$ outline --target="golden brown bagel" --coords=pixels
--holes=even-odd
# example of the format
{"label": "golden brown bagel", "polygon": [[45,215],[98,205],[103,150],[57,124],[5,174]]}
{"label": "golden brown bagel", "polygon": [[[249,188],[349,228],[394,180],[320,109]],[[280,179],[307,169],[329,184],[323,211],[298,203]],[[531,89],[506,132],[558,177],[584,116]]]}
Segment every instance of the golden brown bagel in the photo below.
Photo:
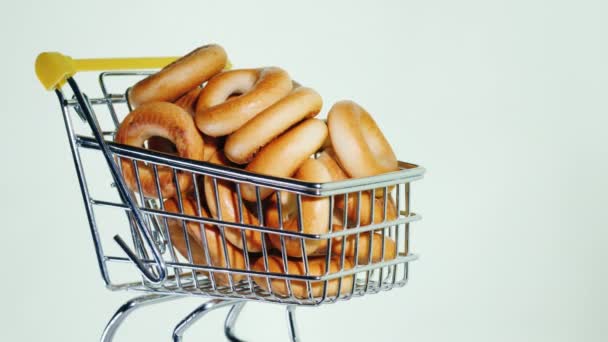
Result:
{"label": "golden brown bagel", "polygon": [[331,141],[339,160],[340,164],[349,175],[354,178],[370,176],[397,170],[398,166],[396,157],[390,145],[373,119],[365,109],[351,101],[339,101],[330,109],[327,120]]}
{"label": "golden brown bagel", "polygon": [[[357,252],[355,255],[355,249],[357,238],[356,234],[346,236],[344,243],[345,256],[350,257],[357,257],[359,266],[368,264],[369,260],[370,232],[364,232],[359,235],[359,240]],[[372,243],[371,262],[376,263],[382,261],[382,244],[384,240],[384,261],[386,261],[394,259],[396,255],[396,245],[394,240],[387,236],[383,237],[381,233],[372,233]],[[343,246],[342,243],[342,238],[335,238],[332,244],[332,255],[341,256]],[[334,231],[340,230],[343,228],[334,226]]]}
{"label": "golden brown bagel", "polygon": [[[323,121],[316,119],[306,119],[265,146],[258,152],[250,164],[247,165],[246,170],[266,175],[281,177],[290,177],[300,166],[307,159],[318,150],[327,136],[327,127]],[[243,198],[249,201],[256,201],[256,192],[254,186],[247,184],[243,184],[242,189]],[[265,198],[273,191],[265,187],[260,190],[261,199]]]}
{"label": "golden brown bagel", "polygon": [[339,181],[344,180],[349,178],[348,174],[344,171],[338,163],[337,160],[334,149],[330,147],[326,147],[319,155],[317,159],[325,165],[331,173],[333,181]]}
{"label": "golden brown bagel", "polygon": [[[204,225],[204,229],[206,237],[206,243],[202,241],[201,228],[202,225],[197,222],[191,221],[187,221],[186,226],[186,232],[190,239],[189,241],[194,263],[200,265],[208,265],[218,267],[227,268],[228,264],[225,257],[224,250],[220,233],[214,226],[208,225]],[[188,255],[182,222],[182,220],[174,219],[167,219],[167,223],[174,248],[188,260]],[[243,252],[239,249],[231,244],[226,237],[226,249],[231,268],[246,270],[246,265]],[[183,214],[191,216],[199,216],[205,218],[209,217],[205,209],[201,207],[200,216],[195,200],[183,195],[182,202]],[[178,203],[176,199],[172,198],[164,202],[165,210],[169,212],[180,213]],[[219,272],[214,272],[214,279],[218,285],[229,285],[228,279],[226,274]],[[206,262],[205,245],[207,246],[211,262],[210,264]],[[244,275],[232,275],[233,282],[243,279]]]}
{"label": "golden brown bagel", "polygon": [[[228,222],[240,222],[238,206],[238,196],[233,183],[219,179],[217,181],[217,185],[220,207],[221,219],[218,214],[217,205],[213,183],[213,179],[208,176],[204,176],[204,191],[206,200],[210,211],[213,217]],[[249,230],[244,230],[246,239],[248,252],[260,252],[262,249],[262,237],[260,232]],[[241,229],[228,227],[225,227],[225,235],[228,240],[240,249],[244,249],[242,238]],[[259,223],[257,218],[244,203],[242,203],[241,212],[243,215],[243,223],[253,225],[258,225]],[[226,166],[232,165],[219,151],[213,155],[209,161],[211,163]]]}
{"label": "golden brown bagel", "polygon": [[224,149],[227,158],[238,164],[244,164],[250,162],[256,152],[263,146],[298,122],[306,118],[310,118],[316,116],[322,108],[322,100],[320,95],[311,88],[300,87],[291,91],[288,95],[257,115],[228,137]]}
{"label": "golden brown bagel", "polygon": [[[148,149],[170,154],[176,155],[177,151],[174,144],[170,141],[161,137],[153,136],[148,139],[147,144]],[[196,101],[201,90],[201,88],[197,86],[196,88],[191,90],[182,96],[177,100],[173,103],[186,110],[189,114],[193,115],[194,111],[194,105]],[[207,139],[204,138],[205,145],[207,145]],[[203,160],[208,160],[208,158],[204,158]]]}
{"label": "golden brown bagel", "polygon": [[[332,175],[332,181],[338,181],[350,178],[339,165],[335,159],[333,148],[326,148],[319,156],[318,160],[325,165]],[[370,191],[363,191],[361,194],[361,207],[360,211],[361,225],[367,225],[372,222],[371,211]],[[348,213],[349,225],[356,224],[357,216],[357,210],[359,193],[348,193]],[[374,198],[374,215],[373,222],[378,223],[383,221],[384,202],[383,197]],[[397,209],[394,201],[392,195],[388,195],[387,210],[387,221],[394,220],[397,216]],[[338,210],[344,210],[345,206],[344,195],[336,195],[334,207]]]}
{"label": "golden brown bagel", "polygon": [[[371,223],[380,223],[384,221],[384,198],[373,198],[374,207],[373,222],[371,216],[371,203],[370,198],[371,196],[369,191],[363,191],[361,194],[360,225],[368,225]],[[357,210],[359,194],[357,193],[349,193],[348,200],[348,212],[347,210],[349,228],[356,224],[357,218]],[[392,195],[387,195],[387,203],[386,220],[391,221],[396,219],[398,215],[396,206]],[[344,195],[337,195],[335,198],[335,208],[337,209],[344,210]]]}
{"label": "golden brown bagel", "polygon": [[[309,234],[326,234],[329,230],[329,223],[330,205],[328,197],[322,197],[302,196],[302,232]],[[296,179],[313,182],[327,182],[331,181],[331,175],[325,166],[317,160],[313,159],[307,159],[300,167],[295,175]],[[294,202],[296,201],[296,196],[290,193],[283,193],[291,202],[281,206],[283,218],[283,230],[297,232],[299,232],[297,206]],[[307,255],[318,255],[326,252],[327,240],[321,240],[305,239],[305,247]],[[294,257],[303,257],[301,247],[301,238],[284,237],[284,241],[287,255]],[[280,224],[276,202],[268,204],[266,212],[266,225],[270,227],[276,228],[280,227]],[[280,235],[274,234],[268,234],[272,246],[280,250],[282,249],[282,245]]]}
{"label": "golden brown bagel", "polygon": [[[275,67],[269,67],[260,69],[245,69],[225,71],[210,79],[200,94],[197,104],[195,119],[197,127],[204,133],[211,136],[223,136],[234,132],[255,116],[278,101],[290,92],[292,88],[292,82],[286,71]],[[241,95],[228,100],[230,95],[236,93]]]}
{"label": "golden brown bagel", "polygon": [[[187,238],[189,243],[192,257],[192,262],[197,265],[207,265],[205,252],[201,245],[195,241],[191,234],[187,230],[185,235],[181,225],[182,224],[175,220],[167,219],[169,234],[172,246],[182,257],[189,261],[188,249],[186,240]],[[200,271],[200,273],[208,274],[209,273]],[[173,211],[177,213],[177,210]]]}
{"label": "golden brown bagel", "polygon": [[[327,296],[334,296],[338,295],[338,288],[340,285],[340,294],[345,294],[350,293],[353,285],[354,275],[349,275],[339,278],[337,278],[327,281]],[[308,263],[309,269],[308,276],[321,276],[325,274],[326,264],[325,257],[313,257],[308,259]],[[290,280],[292,295],[298,298],[308,298],[307,286],[305,281]],[[269,278],[272,290],[275,295],[286,296],[288,295],[287,281],[282,279]],[[285,274],[282,257],[272,255],[268,257],[268,272],[275,273]],[[289,275],[306,275],[304,261],[290,258],[287,265]],[[323,281],[310,282],[312,297],[319,297],[323,296],[324,285]],[[330,258],[329,274],[340,271],[340,258],[336,257]],[[269,291],[267,280],[265,277],[252,277],[256,284],[266,291]],[[264,258],[260,258],[254,264],[252,268],[257,271],[266,272],[264,265]],[[354,261],[350,258],[345,258],[344,263],[344,269],[347,270],[354,268]]]}
{"label": "golden brown bagel", "polygon": [[183,108],[190,114],[194,116],[196,108],[196,103],[202,89],[200,86],[196,86],[195,88],[189,91],[174,102],[177,105]]}
{"label": "golden brown bagel", "polygon": [[[203,160],[203,140],[195,126],[191,116],[186,111],[174,104],[163,102],[155,102],[142,105],[127,115],[117,130],[115,141],[122,144],[138,147],[143,147],[144,142],[153,136],[159,136],[172,142],[175,146],[180,157],[195,160]],[[138,163],[139,173],[143,194],[148,197],[158,197],[153,171],[151,167]],[[158,167],[158,174],[163,198],[172,197],[176,192],[172,170],[164,167]],[[130,189],[138,191],[135,173],[131,159],[121,158],[123,176]],[[185,192],[190,188],[192,181],[191,174],[178,171],[178,180],[181,191]]]}
{"label": "golden brown bagel", "polygon": [[133,109],[145,103],[156,102],[160,101],[173,102],[192,89],[200,85],[219,72],[225,67],[227,61],[227,57],[226,53],[222,47],[218,45],[207,45],[198,48],[181,58],[168,65],[158,72],[140,81],[132,87],[128,93],[129,101]]}
{"label": "golden brown bagel", "polygon": [[[196,108],[196,103],[201,92],[202,88],[197,86],[196,88],[190,91],[178,99],[175,103],[186,110],[192,115],[194,116]],[[203,160],[208,161],[211,157],[218,149],[221,145],[222,141],[220,138],[213,137],[203,134],[202,133],[204,144],[204,153]]]}
{"label": "golden brown bagel", "polygon": [[224,138],[213,137],[203,134],[202,134],[204,141],[204,159],[205,161],[209,161],[213,155],[217,153],[222,147],[224,142]]}

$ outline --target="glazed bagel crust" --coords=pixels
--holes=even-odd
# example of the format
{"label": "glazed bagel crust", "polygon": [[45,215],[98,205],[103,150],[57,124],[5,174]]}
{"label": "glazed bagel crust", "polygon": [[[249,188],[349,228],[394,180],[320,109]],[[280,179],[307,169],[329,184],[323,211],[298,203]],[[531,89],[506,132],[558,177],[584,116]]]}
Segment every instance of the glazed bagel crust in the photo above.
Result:
{"label": "glazed bagel crust", "polygon": [[[204,133],[211,136],[223,136],[234,132],[255,116],[278,101],[289,93],[292,88],[292,82],[287,72],[277,67],[269,67],[258,69],[246,69],[232,70],[221,73],[210,79],[202,91],[197,102],[195,120],[198,128]],[[228,99],[234,93],[242,95]]]}
{"label": "glazed bagel crust", "polygon": [[[306,160],[321,147],[328,134],[327,126],[323,121],[316,119],[306,119],[262,148],[256,155],[252,161],[247,165],[246,170],[266,175],[281,177],[289,177],[293,175],[300,166]],[[243,184],[242,189],[243,198],[249,201],[256,201],[256,194],[255,187],[248,184]],[[262,200],[272,193],[271,189],[263,188],[260,192]]]}
{"label": "glazed bagel crust", "polygon": [[321,109],[322,105],[322,100],[320,95],[311,88],[300,87],[293,90],[285,97],[253,118],[240,128],[229,136],[224,147],[226,157],[237,164],[244,164],[250,162],[256,152],[263,146],[298,122],[306,118],[311,118],[317,115]]}
{"label": "glazed bagel crust", "polygon": [[[323,234],[329,231],[329,223],[330,205],[328,197],[321,197],[303,196],[301,201],[302,203],[302,232],[310,234]],[[320,161],[313,159],[307,159],[297,171],[295,178],[306,181],[323,183],[331,181],[331,176],[328,170]],[[299,231],[298,222],[298,215],[295,195],[285,193],[291,203],[282,206],[283,221],[283,230],[298,232]],[[294,257],[303,257],[301,247],[301,238],[295,238],[285,237],[284,241],[287,255]],[[305,239],[306,255],[317,255],[324,252],[327,244],[327,240],[317,240]],[[269,227],[278,228],[280,227],[278,212],[276,203],[270,203],[266,213],[266,223]],[[268,234],[270,240],[273,247],[282,250],[282,245],[280,235],[272,234]]]}
{"label": "glazed bagel crust", "polygon": [[375,122],[366,110],[354,102],[350,101],[339,101],[330,109],[327,122],[331,141],[339,160],[340,164],[349,175],[354,178],[370,176],[397,170],[398,164],[396,157],[390,145]]}
{"label": "glazed bagel crust", "polygon": [[[171,103],[161,102],[155,102],[142,105],[127,115],[117,130],[115,141],[122,144],[138,147],[142,147],[145,141],[154,136],[158,136],[169,140],[174,144],[180,157],[195,160],[203,160],[203,140],[195,126],[191,116],[184,110],[178,106]],[[143,194],[148,197],[158,197],[153,171],[151,167],[142,164],[138,164],[139,173]],[[172,171],[164,167],[158,167],[158,174],[163,198],[172,197],[176,192]],[[123,177],[131,190],[138,191],[135,172],[132,161],[133,160],[122,158],[121,162]],[[181,191],[186,192],[192,184],[191,174],[178,172],[178,180]]]}
{"label": "glazed bagel crust", "polygon": [[200,85],[219,72],[226,66],[227,58],[226,53],[222,47],[218,45],[207,45],[198,48],[181,58],[168,65],[158,72],[140,81],[131,88],[128,94],[130,105],[135,108],[145,103],[161,101],[173,102],[192,89]]}
{"label": "glazed bagel crust", "polygon": [[[221,218],[218,214],[217,203],[213,183],[213,179],[208,176],[204,176],[204,193],[210,211],[213,217],[228,222],[241,222],[238,207],[239,205],[237,192],[233,183],[219,179],[217,181],[217,185],[220,207]],[[247,252],[258,252],[262,251],[262,236],[260,232],[251,230],[244,230],[247,247]],[[225,237],[236,246],[243,250],[244,248],[241,231],[241,229],[229,227],[224,227]],[[248,208],[244,202],[240,209],[243,217],[243,223],[253,225],[258,225],[259,221]],[[230,162],[219,152],[213,155],[209,161],[211,163],[226,166],[231,166]]]}
{"label": "glazed bagel crust", "polygon": [[[339,278],[337,278],[327,281],[327,296],[337,296],[339,286],[340,288],[340,294],[345,294],[350,293],[353,283],[353,274]],[[325,257],[308,258],[309,276],[321,276],[325,274],[326,264]],[[308,298],[307,286],[305,281],[289,280],[291,285],[292,295],[298,298]],[[277,295],[284,296],[288,295],[287,281],[282,279],[268,278],[270,281],[272,292]],[[305,266],[303,260],[289,259],[287,266],[289,275],[306,275]],[[283,261],[280,256],[268,256],[268,272],[274,273],[285,274]],[[324,288],[324,281],[311,282],[311,291],[313,297],[322,297]],[[341,263],[339,257],[330,257],[329,274],[339,272]],[[266,291],[269,291],[268,284],[265,277],[252,277],[255,283]],[[253,265],[253,270],[262,272],[266,272],[264,265],[264,258],[260,258]],[[354,268],[354,261],[350,258],[345,258],[344,263],[344,269],[347,270]]]}
{"label": "glazed bagel crust", "polygon": [[[187,221],[186,226],[186,233],[188,237],[193,263],[201,265],[209,265],[223,268],[228,267],[225,256],[221,235],[216,227],[209,225],[204,225],[204,231],[207,239],[203,243],[201,231],[201,224],[193,221]],[[189,259],[188,253],[182,220],[174,219],[167,219],[167,222],[173,246],[184,258]],[[243,252],[226,240],[226,250],[231,269],[246,269],[246,265]],[[182,202],[183,214],[191,216],[199,216],[205,218],[210,217],[204,208],[200,207],[200,215],[195,200],[183,195]],[[165,210],[169,212],[180,213],[178,203],[176,199],[172,198],[164,202]],[[218,271],[214,276],[216,283],[220,285],[225,285],[229,284],[227,275]],[[233,282],[243,279],[244,275],[232,275]],[[207,263],[204,246],[207,246],[211,262]]]}

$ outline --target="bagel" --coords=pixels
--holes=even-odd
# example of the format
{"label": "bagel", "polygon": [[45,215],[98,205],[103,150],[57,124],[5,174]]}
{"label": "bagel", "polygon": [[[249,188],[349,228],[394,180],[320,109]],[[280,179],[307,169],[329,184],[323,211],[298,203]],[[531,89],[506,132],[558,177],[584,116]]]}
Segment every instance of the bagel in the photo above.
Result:
{"label": "bagel", "polygon": [[[359,214],[361,226],[384,222],[384,198],[374,198],[370,200],[371,196],[369,191],[363,191],[361,194],[361,205]],[[357,217],[357,210],[359,195],[359,193],[349,193],[347,214],[349,227],[356,225]],[[386,221],[392,221],[398,218],[398,214],[395,202],[392,195],[387,195],[387,202]],[[344,196],[340,195],[336,195],[335,200],[335,208],[341,210],[345,210],[344,200]],[[371,205],[372,201],[374,206],[373,221],[371,215]]]}
{"label": "bagel", "polygon": [[[193,89],[175,101],[175,104],[185,109],[189,113],[194,116],[196,108],[196,103],[202,89],[199,85]],[[223,140],[219,138],[213,137],[203,134],[202,133],[204,144],[204,153],[203,160],[208,161],[211,157],[218,149],[221,145]]]}
{"label": "bagel", "polygon": [[208,45],[197,48],[188,54],[166,66],[158,72],[136,83],[128,92],[129,103],[133,109],[145,103],[155,102],[160,101],[173,102],[192,89],[200,85],[218,73],[226,66],[227,58],[226,53],[222,47],[218,45]]}
{"label": "bagel", "polygon": [[[326,273],[326,262],[325,257],[308,258],[308,274],[306,274],[304,262],[301,260],[289,259],[287,264],[288,270],[288,275],[296,275],[321,276]],[[288,290],[287,281],[284,279],[261,277],[252,277],[255,283],[264,290],[280,296],[288,296]],[[327,296],[334,296],[347,294],[351,292],[353,284],[354,275],[348,275],[340,278],[335,278],[327,281]],[[283,261],[280,256],[272,255],[268,257],[268,271],[264,266],[264,258],[260,258],[254,263],[252,267],[254,271],[285,274]],[[299,280],[289,280],[293,296],[300,299],[309,298],[306,282]],[[325,286],[325,281],[310,281],[312,297],[322,297]],[[339,257],[333,257],[330,259],[329,274],[335,273],[340,271],[341,262]],[[351,270],[354,266],[354,261],[350,258],[345,258],[344,263],[344,270]],[[267,279],[269,280],[272,291],[269,291]],[[337,291],[340,286],[340,292]]]}
{"label": "bagel", "polygon": [[223,138],[212,137],[204,134],[202,134],[204,141],[204,161],[209,161],[214,154],[218,153],[218,152],[222,147],[224,140]]}
{"label": "bagel", "polygon": [[[371,213],[371,208],[370,191],[361,191],[360,225],[367,225],[371,223],[379,223],[383,221],[384,217],[384,202],[383,197],[374,198],[374,216],[372,222]],[[339,181],[349,178],[345,171],[342,169],[335,159],[334,149],[327,148],[319,155],[318,159],[330,172],[333,181]],[[347,212],[349,223],[356,223],[357,217],[357,209],[359,197],[359,193],[348,193],[348,208]],[[394,201],[392,195],[387,195],[387,221],[396,219],[397,215],[397,209]],[[344,210],[345,206],[344,195],[334,195],[335,201],[334,206],[336,210]]]}
{"label": "bagel", "polygon": [[[344,245],[342,242],[342,238],[335,238],[332,244],[332,255],[341,256],[342,250],[344,248],[346,258],[347,257],[352,257],[357,259],[359,265],[365,265],[369,263],[370,259],[369,246],[370,248],[370,234],[372,237],[371,263],[376,263],[382,261],[394,260],[397,253],[395,241],[388,236],[384,236],[379,233],[365,232],[359,234],[357,253],[355,253],[357,241],[357,234],[349,235],[344,239]],[[384,259],[382,259],[382,244],[384,244]],[[340,230],[343,228],[334,226],[334,231]]]}
{"label": "bagel", "polygon": [[263,146],[298,122],[306,118],[310,118],[316,116],[322,108],[322,100],[320,95],[311,88],[300,87],[294,89],[288,95],[257,115],[228,137],[224,149],[227,158],[238,164],[244,164],[250,162],[256,152]]}
{"label": "bagel", "polygon": [[[213,178],[209,176],[204,176],[204,192],[207,203],[212,216],[217,219],[227,222],[241,222],[238,207],[238,196],[233,183],[221,179],[217,179],[217,187],[220,206],[221,219],[218,213],[216,197],[213,184]],[[260,232],[252,230],[242,230],[238,228],[229,227],[225,227],[224,230],[226,238],[237,247],[244,249],[241,232],[244,231],[248,252],[258,252],[262,251],[262,236]],[[243,202],[241,208],[244,224],[257,225],[260,223],[257,218]],[[230,162],[224,157],[221,153],[217,152],[210,158],[209,162],[215,164],[226,166],[231,166]]]}
{"label": "bagel", "polygon": [[[187,221],[185,233],[182,224],[182,219],[167,219],[167,223],[173,246],[181,255],[188,259],[188,252],[184,234],[188,234],[190,247],[192,253],[193,263],[199,265],[206,265],[224,268],[228,267],[225,256],[220,232],[216,227],[209,225],[204,225],[204,230],[206,237],[206,244],[203,239],[201,232],[203,224],[193,221]],[[237,269],[246,270],[246,265],[243,252],[229,242],[226,237],[226,250],[231,269]],[[202,206],[198,215],[196,201],[183,195],[182,202],[183,214],[191,216],[199,216],[208,219],[209,215]],[[165,211],[176,213],[180,213],[178,202],[173,197],[164,202]],[[229,284],[227,273],[219,272],[213,272],[214,279],[217,284],[221,286]],[[245,278],[243,275],[233,274],[232,277],[234,283]],[[204,248],[205,244],[207,247],[211,262],[208,264]]]}
{"label": "bagel", "polygon": [[196,87],[177,99],[174,103],[179,106],[183,108],[190,114],[194,116],[196,108],[196,103],[202,89],[200,86],[196,86]]}
{"label": "bagel", "polygon": [[[174,144],[170,141],[164,138],[157,136],[153,136],[148,139],[147,144],[147,148],[152,150],[174,155],[176,155],[177,151]],[[189,114],[193,115],[194,111],[193,107],[197,99],[200,92],[201,88],[197,86],[197,87],[191,90],[182,96],[173,103],[177,105],[186,110]],[[204,136],[205,152],[207,149],[207,140]],[[203,160],[208,160],[206,152]]]}
{"label": "bagel", "polygon": [[[143,147],[145,141],[154,136],[159,136],[172,142],[175,146],[177,153],[180,157],[195,160],[203,160],[203,139],[194,124],[192,117],[183,109],[171,103],[161,102],[155,102],[142,105],[127,115],[119,127],[115,137],[117,143],[138,147]],[[172,197],[176,192],[176,186],[173,180],[173,173],[170,168],[162,166],[157,167],[161,192],[160,197],[157,191],[156,184],[152,167],[138,163],[139,175],[142,193],[147,197],[164,198]],[[129,188],[134,191],[139,191],[132,159],[121,158],[121,162],[123,177]],[[181,192],[187,192],[192,184],[192,175],[178,170],[177,175],[179,185]]]}
{"label": "bagel", "polygon": [[[258,69],[243,69],[226,71],[217,75],[209,80],[201,92],[197,103],[195,119],[197,127],[204,133],[211,136],[223,136],[234,132],[255,116],[278,101],[289,93],[292,88],[292,82],[286,71],[276,67],[269,67]],[[228,99],[234,93],[241,95]]]}
{"label": "bagel", "polygon": [[331,142],[341,166],[351,177],[356,178],[376,175],[397,170],[398,164],[396,156],[387,140],[369,113],[363,108],[354,102],[350,101],[339,101],[333,105],[329,112],[327,121]]}
{"label": "bagel", "polygon": [[[194,242],[195,240],[187,230],[185,234],[178,220],[167,219],[167,225],[172,247],[185,259],[189,262],[188,247],[188,243],[190,244],[190,248],[192,259],[192,263],[198,265],[207,265],[205,252],[201,245]],[[199,273],[208,274],[208,272],[198,271],[196,272]],[[173,212],[178,212],[177,209]]]}
{"label": "bagel", "polygon": [[[309,234],[324,234],[328,232],[329,225],[330,205],[328,197],[323,197],[303,196],[301,201],[302,227],[302,232]],[[283,219],[283,230],[297,232],[299,231],[298,218],[298,214],[295,194],[291,193],[285,193],[281,200],[286,204],[281,206],[282,218],[278,215],[277,201],[269,203],[266,211],[265,222],[268,227],[279,228],[281,224],[280,220]],[[298,170],[295,175],[296,179],[313,182],[327,182],[331,181],[331,176],[324,164],[314,159],[307,159]],[[292,257],[305,257],[302,255],[301,242],[302,238],[284,237],[283,239],[285,244],[286,254]],[[327,244],[327,240],[304,239],[305,249],[307,255],[318,255],[324,253]],[[272,246],[282,251],[281,235],[275,234],[268,234]],[[287,201],[283,201],[284,196]]]}
{"label": "bagel", "polygon": [[331,147],[326,147],[319,155],[317,159],[324,164],[331,174],[333,181],[339,181],[344,180],[349,178],[348,174],[344,171],[338,163],[337,160],[334,149]]}
{"label": "bagel", "polygon": [[[316,119],[306,119],[265,146],[257,153],[253,160],[249,163],[245,169],[252,172],[279,177],[290,177],[300,166],[307,159],[320,148],[328,134],[326,125],[323,121]],[[256,193],[255,186],[248,184],[243,184],[242,189],[243,198],[249,201],[256,201]],[[272,189],[266,188],[260,188],[261,199],[265,198],[272,193]]]}

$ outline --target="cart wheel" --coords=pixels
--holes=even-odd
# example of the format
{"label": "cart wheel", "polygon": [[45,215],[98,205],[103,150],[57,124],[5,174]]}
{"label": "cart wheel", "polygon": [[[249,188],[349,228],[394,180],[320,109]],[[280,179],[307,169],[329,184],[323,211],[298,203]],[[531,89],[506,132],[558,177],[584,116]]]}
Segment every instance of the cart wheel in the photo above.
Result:
{"label": "cart wheel", "polygon": [[151,294],[134,298],[123,304],[114,314],[107,324],[101,336],[100,341],[103,342],[110,342],[112,341],[117,330],[127,317],[135,310],[141,307],[179,298],[182,296]]}

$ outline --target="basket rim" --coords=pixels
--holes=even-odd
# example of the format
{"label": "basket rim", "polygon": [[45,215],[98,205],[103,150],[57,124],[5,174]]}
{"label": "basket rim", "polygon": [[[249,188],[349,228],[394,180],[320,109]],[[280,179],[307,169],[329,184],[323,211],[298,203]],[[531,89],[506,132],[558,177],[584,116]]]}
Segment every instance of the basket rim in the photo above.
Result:
{"label": "basket rim", "polygon": [[[401,183],[409,183],[423,178],[426,169],[416,164],[398,160],[399,170],[378,175],[330,182],[312,182],[304,181],[293,178],[263,175],[229,166],[218,165],[203,161],[197,161],[142,148],[125,145],[109,141],[105,142],[115,155],[152,163],[169,166],[180,170],[201,173],[226,180],[287,191],[309,196],[328,196],[366,190],[371,190]],[[99,144],[91,137],[78,135],[76,139],[78,145],[84,148],[99,150]]]}

